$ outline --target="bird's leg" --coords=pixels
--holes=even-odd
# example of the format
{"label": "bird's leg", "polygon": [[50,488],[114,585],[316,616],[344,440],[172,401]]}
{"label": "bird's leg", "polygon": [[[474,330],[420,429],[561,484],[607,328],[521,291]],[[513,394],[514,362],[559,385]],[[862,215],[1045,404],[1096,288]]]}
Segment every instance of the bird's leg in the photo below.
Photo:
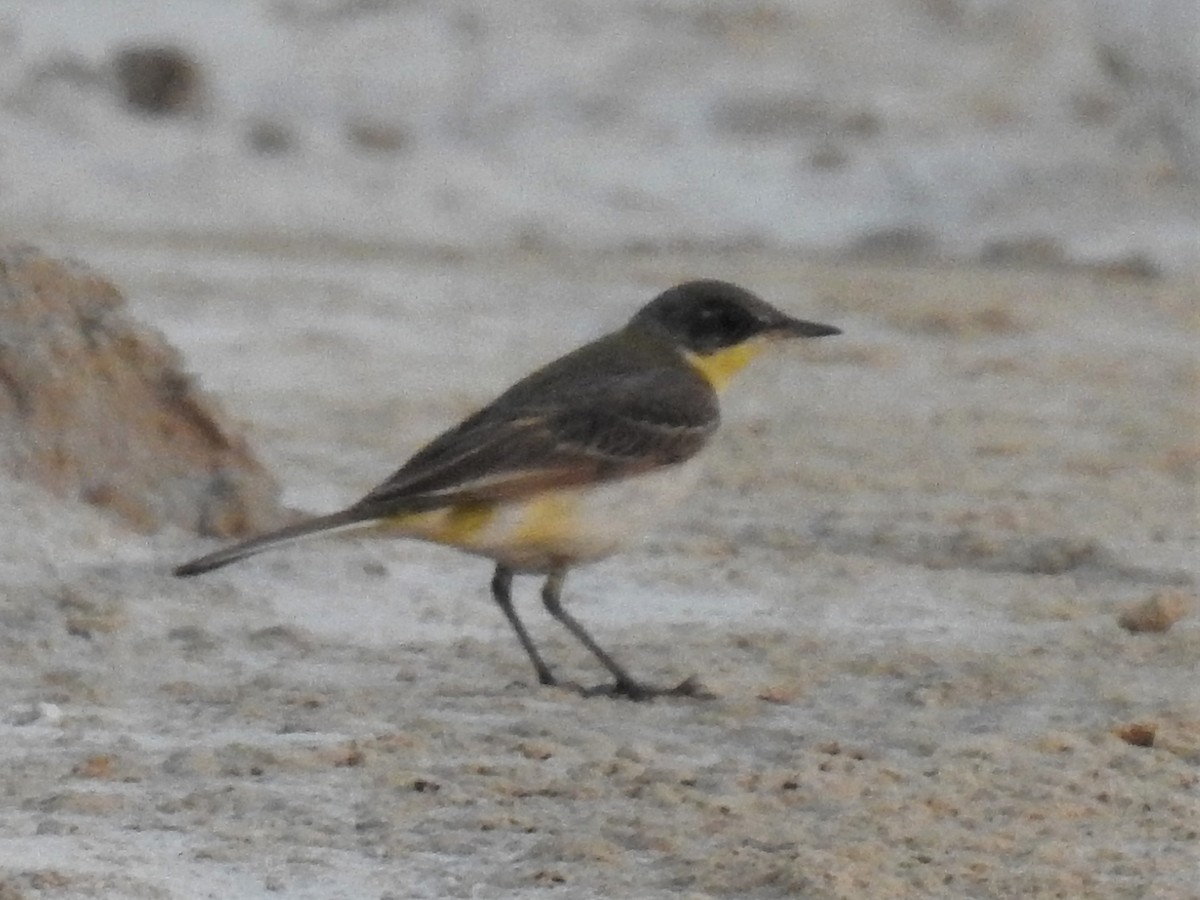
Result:
{"label": "bird's leg", "polygon": [[530,659],[536,671],[539,683],[546,685],[553,685],[557,682],[550,669],[542,658],[527,630],[515,611],[511,596],[511,590],[513,571],[502,565],[497,565],[491,584],[493,597],[514,630],[520,642]]}
{"label": "bird's leg", "polygon": [[636,701],[647,700],[657,696],[669,695],[703,697],[710,697],[695,678],[690,678],[675,688],[659,688],[642,684],[631,677],[626,670],[601,648],[579,622],[561,606],[561,593],[566,574],[566,569],[558,569],[548,576],[542,590],[542,600],[546,610],[594,655],[614,677],[616,683],[609,689],[584,691],[588,694],[609,693],[619,694]]}

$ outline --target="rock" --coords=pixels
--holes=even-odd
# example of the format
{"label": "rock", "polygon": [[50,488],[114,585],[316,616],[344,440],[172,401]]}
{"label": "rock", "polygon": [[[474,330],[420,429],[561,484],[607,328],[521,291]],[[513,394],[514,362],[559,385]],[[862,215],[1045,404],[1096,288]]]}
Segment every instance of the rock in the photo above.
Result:
{"label": "rock", "polygon": [[123,298],[112,284],[80,264],[53,260],[30,246],[0,246],[0,465],[57,493],[107,508],[138,530],[154,531],[170,523],[210,536],[240,535],[279,522],[278,487],[241,438],[234,435],[213,401],[196,390],[181,369],[178,355],[159,334],[135,323],[126,312]]}
{"label": "rock", "polygon": [[411,135],[402,126],[386,122],[367,119],[357,119],[346,122],[345,133],[349,144],[358,151],[382,156],[400,154],[407,150],[412,142]]}
{"label": "rock", "polygon": [[1151,722],[1137,722],[1117,727],[1112,731],[1116,736],[1130,745],[1140,747],[1150,747],[1154,745],[1157,729],[1156,723]]}
{"label": "rock", "polygon": [[245,140],[251,151],[261,156],[276,157],[283,156],[295,151],[298,143],[297,135],[291,125],[276,119],[261,117],[252,119],[246,123]]}
{"label": "rock", "polygon": [[113,60],[113,69],[121,98],[128,107],[146,115],[160,117],[188,114],[198,115],[202,108],[202,81],[199,65],[184,50],[166,46],[131,46],[118,51]]}
{"label": "rock", "polygon": [[1142,602],[1124,609],[1118,616],[1118,622],[1121,627],[1133,633],[1159,633],[1168,631],[1174,624],[1188,614],[1193,603],[1193,599],[1183,591],[1175,589],[1164,589],[1153,594]]}

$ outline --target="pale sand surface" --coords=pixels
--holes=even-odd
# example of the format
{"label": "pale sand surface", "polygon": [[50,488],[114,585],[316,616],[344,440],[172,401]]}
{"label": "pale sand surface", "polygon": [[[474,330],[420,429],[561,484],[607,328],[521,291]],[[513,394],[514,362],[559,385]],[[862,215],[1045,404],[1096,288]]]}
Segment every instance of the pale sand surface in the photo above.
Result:
{"label": "pale sand surface", "polygon": [[[208,546],[182,533],[140,538],[92,512],[0,480],[0,692],[0,898],[385,897],[1128,897],[1200,897],[1200,618],[1193,612],[1164,634],[1129,634],[1116,624],[1119,611],[1162,590],[1196,591],[1198,457],[1196,280],[1127,281],[1087,273],[888,268],[808,263],[783,255],[554,257],[475,254],[448,261],[397,248],[278,247],[269,252],[210,251],[164,238],[144,244],[100,241],[73,251],[117,280],[138,316],[173,339],[198,377],[240,420],[297,507],[325,512],[373,486],[423,441],[537,364],[616,324],[657,290],[689,275],[729,277],[798,314],[844,327],[844,337],[801,345],[755,365],[726,397],[727,418],[697,493],[642,544],[567,581],[568,605],[637,674],[662,683],[698,672],[719,699],[635,704],[533,686],[521,651],[487,596],[488,564],[424,545],[333,541],[285,550],[198,580],[172,580],[169,567]],[[521,608],[561,674],[587,683],[601,679],[595,664],[539,611],[527,578],[518,582]],[[1156,728],[1153,747],[1130,745],[1113,731],[1139,722]]]}

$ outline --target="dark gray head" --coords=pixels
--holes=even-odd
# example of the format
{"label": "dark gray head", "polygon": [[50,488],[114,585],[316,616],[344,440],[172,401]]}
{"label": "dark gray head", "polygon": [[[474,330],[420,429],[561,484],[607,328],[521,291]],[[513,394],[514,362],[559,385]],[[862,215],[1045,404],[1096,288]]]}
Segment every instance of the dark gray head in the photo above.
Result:
{"label": "dark gray head", "polygon": [[773,307],[749,291],[730,283],[717,280],[697,280],[680,284],[660,294],[633,317],[630,325],[667,335],[676,345],[690,352],[704,356],[741,344],[753,338],[819,337],[840,334],[840,329],[794,318]]}

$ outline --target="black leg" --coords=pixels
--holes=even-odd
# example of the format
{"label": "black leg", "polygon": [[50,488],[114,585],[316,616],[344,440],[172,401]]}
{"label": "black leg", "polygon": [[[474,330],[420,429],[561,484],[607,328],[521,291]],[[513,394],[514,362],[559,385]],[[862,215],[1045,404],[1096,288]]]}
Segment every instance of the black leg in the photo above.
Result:
{"label": "black leg", "polygon": [[512,570],[502,565],[497,565],[491,584],[493,597],[513,628],[520,642],[530,659],[536,671],[539,682],[544,685],[554,685],[556,681],[551,671],[542,658],[530,636],[517,614],[511,598]]}
{"label": "black leg", "polygon": [[598,659],[613,676],[615,680],[613,691],[635,700],[644,700],[664,692],[642,685],[635,680],[604,650],[595,641],[579,622],[561,606],[561,592],[566,573],[564,568],[550,574],[545,581],[542,591],[542,600],[547,611],[558,621]]}

